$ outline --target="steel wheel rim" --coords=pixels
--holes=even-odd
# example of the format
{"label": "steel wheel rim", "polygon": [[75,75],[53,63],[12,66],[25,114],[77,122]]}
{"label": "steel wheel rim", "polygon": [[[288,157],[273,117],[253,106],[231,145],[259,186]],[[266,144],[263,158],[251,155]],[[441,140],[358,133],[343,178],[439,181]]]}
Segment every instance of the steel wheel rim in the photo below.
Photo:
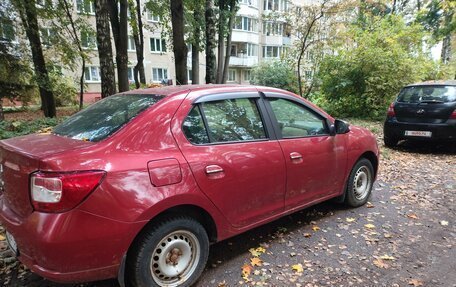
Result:
{"label": "steel wheel rim", "polygon": [[160,240],[153,252],[150,264],[150,268],[153,279],[160,286],[165,286],[170,287],[179,286],[190,278],[196,269],[198,265],[201,251],[199,242],[196,236],[191,232],[184,230],[178,230],[167,235]]}
{"label": "steel wheel rim", "polygon": [[362,200],[366,198],[369,193],[370,188],[372,179],[371,178],[371,173],[369,169],[365,166],[361,166],[356,172],[354,177],[353,184],[353,191],[354,195],[357,200]]}

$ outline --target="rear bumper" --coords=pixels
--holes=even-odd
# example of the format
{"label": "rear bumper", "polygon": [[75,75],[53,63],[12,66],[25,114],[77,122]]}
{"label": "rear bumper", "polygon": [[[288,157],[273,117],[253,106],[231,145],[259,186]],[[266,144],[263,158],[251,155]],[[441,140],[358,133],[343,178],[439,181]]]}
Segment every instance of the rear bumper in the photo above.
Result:
{"label": "rear bumper", "polygon": [[[423,123],[413,123],[399,122],[394,118],[387,118],[384,124],[384,133],[385,137],[393,138],[398,140],[405,139],[433,140],[456,140],[456,120],[450,120],[446,123],[439,124]],[[404,131],[428,131],[432,132],[432,137],[426,137],[406,136]]]}
{"label": "rear bumper", "polygon": [[8,232],[12,234],[18,246],[18,259],[35,273],[50,280],[63,283],[76,283],[100,280],[117,277],[122,258],[126,252],[133,239],[144,223],[128,223],[115,221],[75,209],[65,213],[53,214],[34,212],[25,218],[20,218],[4,204],[2,197],[0,197],[0,222]]}

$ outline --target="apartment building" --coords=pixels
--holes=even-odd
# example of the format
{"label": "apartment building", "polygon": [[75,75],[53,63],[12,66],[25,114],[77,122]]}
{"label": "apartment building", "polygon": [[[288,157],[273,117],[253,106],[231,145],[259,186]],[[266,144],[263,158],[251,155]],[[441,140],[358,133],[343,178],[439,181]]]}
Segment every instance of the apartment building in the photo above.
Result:
{"label": "apartment building", "polygon": [[[292,4],[290,0],[239,0],[239,6],[233,28],[229,65],[228,82],[248,84],[251,78],[251,69],[263,61],[280,58],[291,44],[292,38],[289,24],[282,19],[275,17],[268,17],[271,13],[286,12]],[[172,49],[169,44],[170,40],[163,36],[161,18],[146,10],[145,0],[142,4],[145,42],[144,55],[144,62],[146,79],[147,83],[159,83],[170,78],[176,84]],[[90,59],[85,68],[85,81],[88,94],[98,94],[101,90],[101,81],[96,38],[96,34],[81,33],[81,41],[84,48],[90,54]],[[95,31],[95,9],[94,2],[90,0],[74,0],[75,17],[85,17]],[[0,26],[0,38],[9,41],[20,42],[24,35],[19,36],[16,29],[17,23],[8,24],[4,20]],[[131,35],[128,42],[129,72],[129,80],[133,83],[133,68],[136,63],[135,43]],[[41,32],[42,40],[45,47],[50,47],[53,34],[53,28],[42,23]],[[200,53],[200,81],[204,83],[205,75],[205,58],[204,53]],[[78,79],[80,73],[77,68],[74,72],[62,66],[64,74]],[[191,84],[191,52],[189,48],[188,57],[188,69],[189,81]],[[36,5],[52,5],[52,0],[38,0]],[[307,0],[294,0],[299,3]]]}

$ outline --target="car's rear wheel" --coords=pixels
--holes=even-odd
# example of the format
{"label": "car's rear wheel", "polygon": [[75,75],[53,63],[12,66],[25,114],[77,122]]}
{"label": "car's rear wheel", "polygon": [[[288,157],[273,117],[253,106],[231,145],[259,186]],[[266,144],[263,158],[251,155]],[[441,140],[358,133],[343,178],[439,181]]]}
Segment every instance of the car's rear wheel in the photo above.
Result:
{"label": "car's rear wheel", "polygon": [[371,193],[374,180],[374,170],[371,162],[367,158],[362,158],[355,164],[349,176],[345,199],[346,204],[352,207],[357,207],[362,205],[366,203],[369,198]]}
{"label": "car's rear wheel", "polygon": [[397,146],[398,141],[399,141],[398,139],[394,137],[388,136],[385,135],[384,138],[384,145],[389,148],[393,148],[393,147]]}
{"label": "car's rear wheel", "polygon": [[178,217],[163,221],[143,234],[130,252],[127,264],[127,272],[128,280],[131,286],[165,286],[169,287],[182,286],[191,286],[198,278],[204,269],[209,253],[209,242],[207,234],[204,228],[200,223],[193,219],[188,217]]}

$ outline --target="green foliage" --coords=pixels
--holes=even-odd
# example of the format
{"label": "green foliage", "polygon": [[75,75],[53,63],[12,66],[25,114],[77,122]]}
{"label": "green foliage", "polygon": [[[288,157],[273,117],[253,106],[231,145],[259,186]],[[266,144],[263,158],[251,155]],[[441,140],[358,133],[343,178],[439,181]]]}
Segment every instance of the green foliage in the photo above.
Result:
{"label": "green foliage", "polygon": [[62,106],[76,105],[78,101],[77,98],[78,91],[75,84],[73,78],[65,76],[59,71],[53,70],[49,72],[50,83],[55,98],[55,102],[57,107]]}
{"label": "green foliage", "polygon": [[252,70],[252,74],[253,80],[250,81],[252,84],[273,87],[282,89],[297,93],[298,89],[297,87],[298,81],[296,75],[292,67],[287,62],[278,60],[271,60],[269,61],[263,61],[260,65],[256,67]]}
{"label": "green foliage", "polygon": [[335,55],[326,56],[322,63],[319,76],[323,93],[319,95],[314,95],[313,99],[322,104],[325,109],[337,116],[363,117],[378,118],[383,117],[388,105],[404,85],[423,80],[432,79],[439,76],[438,67],[428,56],[422,53],[422,43],[425,33],[420,25],[414,24],[408,26],[400,16],[391,16],[384,18],[375,17],[364,27],[352,26],[343,40],[343,44],[337,46]]}
{"label": "green foliage", "polygon": [[25,135],[37,132],[44,129],[55,126],[63,120],[62,118],[56,119],[58,118],[42,118],[44,119],[39,119],[32,121],[0,121],[0,140],[9,138],[19,136]]}

